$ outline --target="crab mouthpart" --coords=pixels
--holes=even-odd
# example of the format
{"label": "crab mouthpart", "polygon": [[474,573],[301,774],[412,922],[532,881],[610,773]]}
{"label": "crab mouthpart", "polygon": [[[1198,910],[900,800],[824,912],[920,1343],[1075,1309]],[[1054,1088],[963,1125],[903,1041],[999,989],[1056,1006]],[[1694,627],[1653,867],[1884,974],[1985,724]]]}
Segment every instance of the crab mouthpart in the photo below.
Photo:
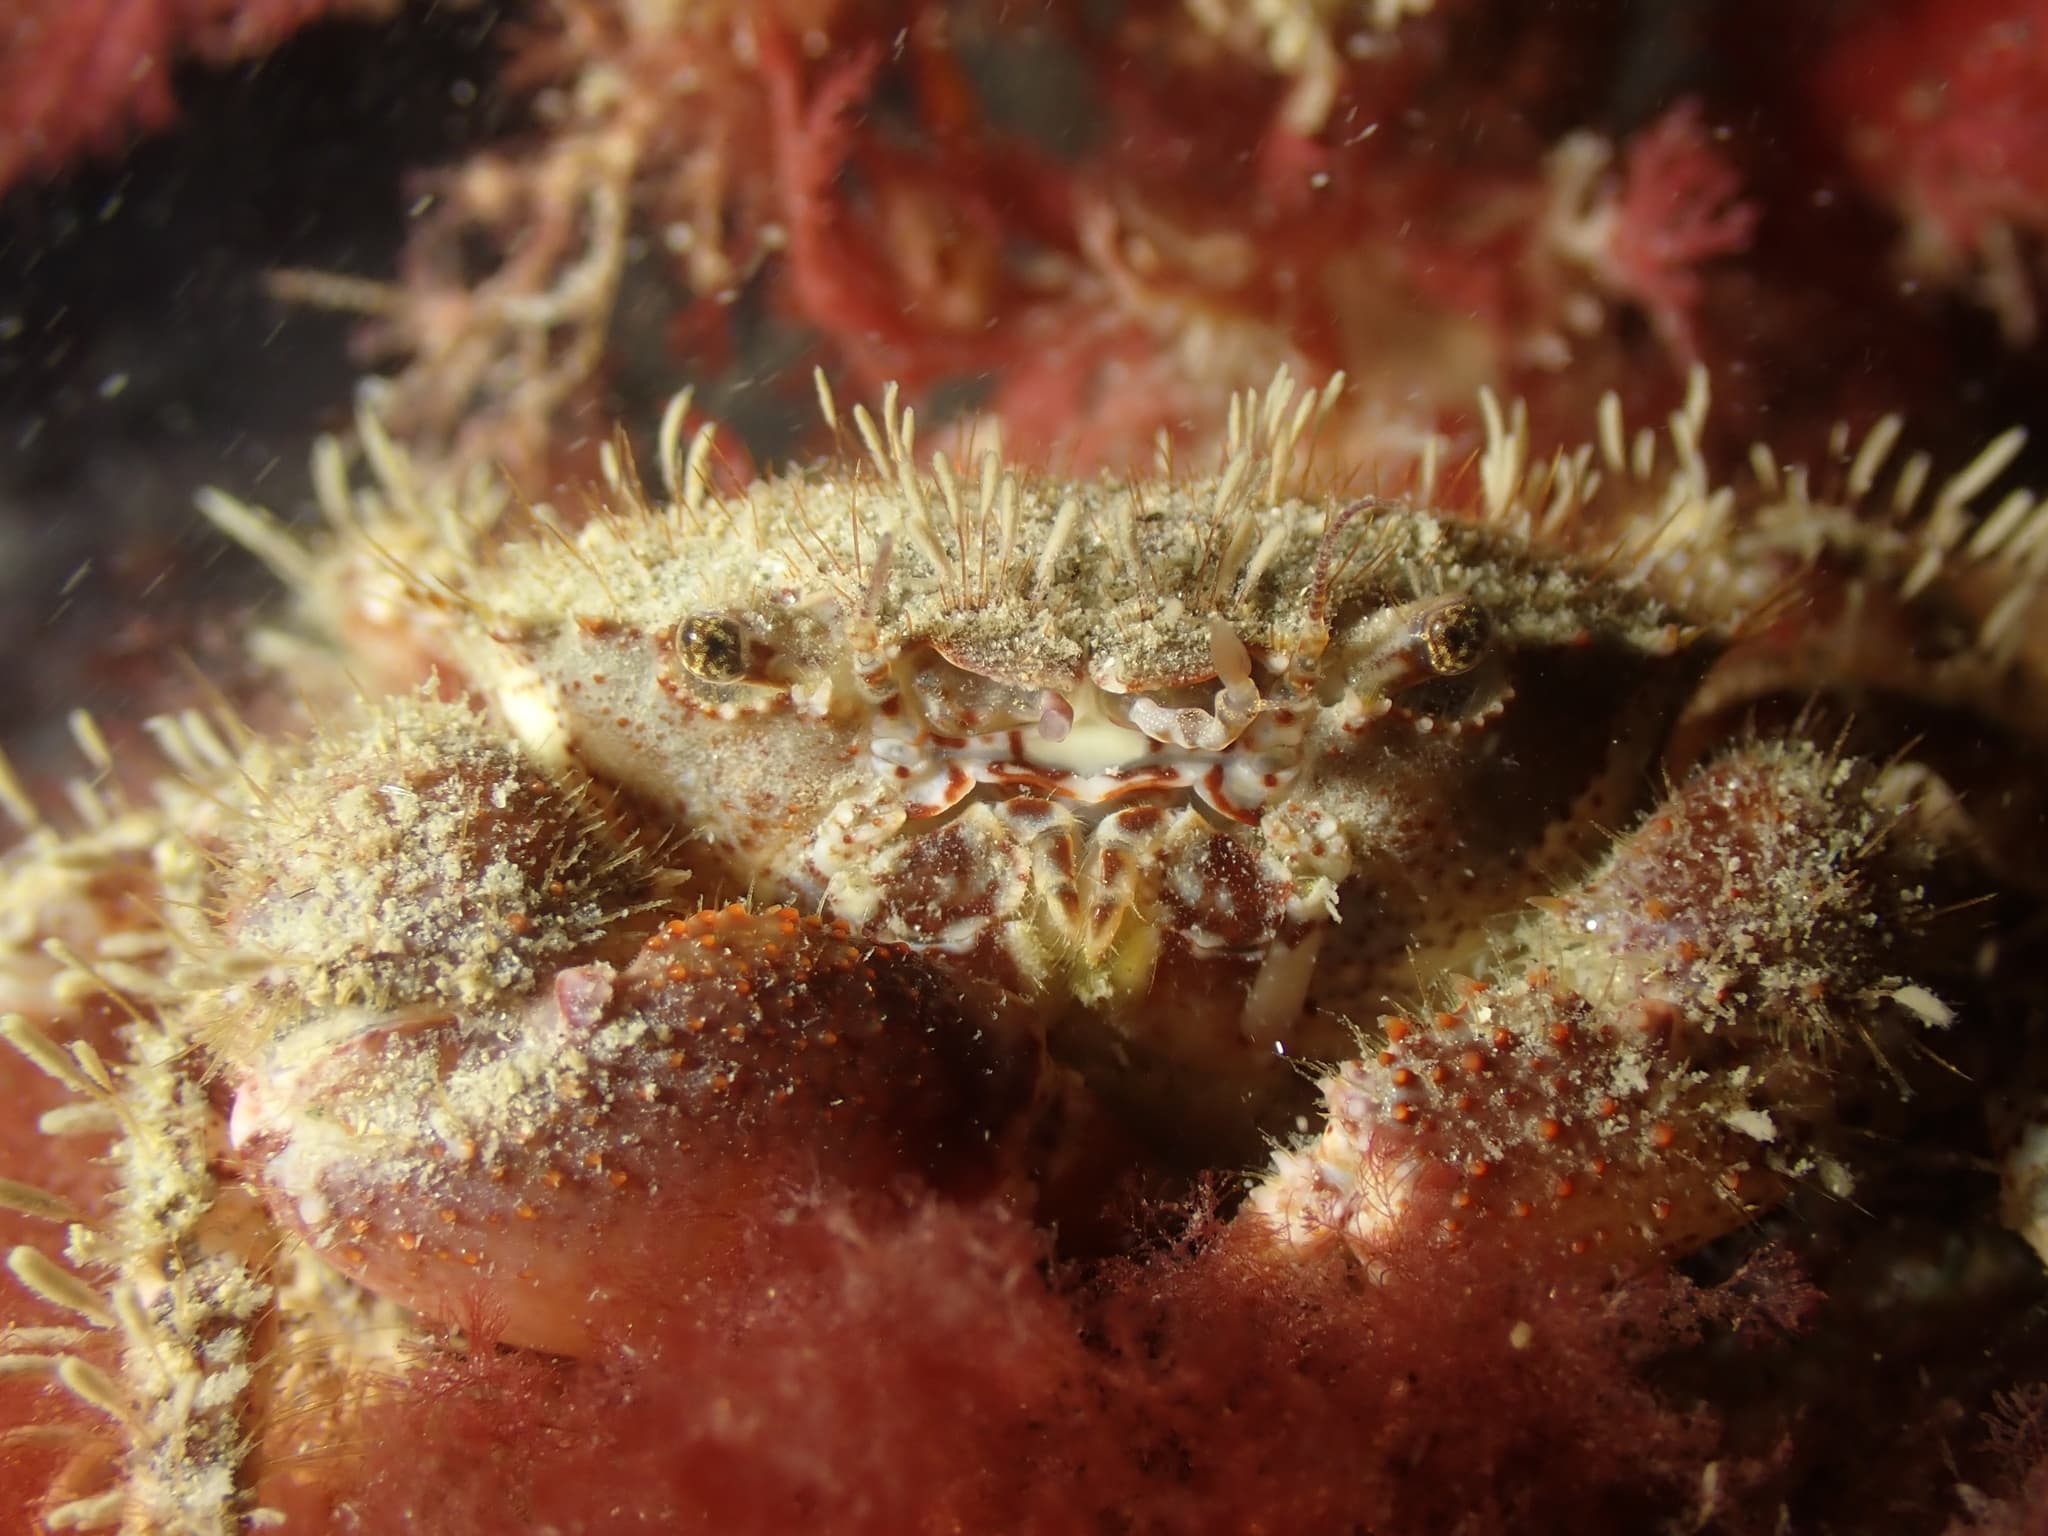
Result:
{"label": "crab mouthpart", "polygon": [[[905,809],[915,819],[943,814],[985,785],[1094,807],[1148,793],[1191,791],[1229,820],[1252,825],[1297,776],[1307,720],[1305,710],[1258,717],[1256,706],[1243,710],[1243,724],[1197,710],[1172,710],[1143,698],[1119,709],[1092,684],[1084,683],[1046,706],[1037,724],[962,736],[941,735],[928,730],[878,730],[870,744],[875,764],[898,782]],[[1190,714],[1214,730],[1202,730],[1179,718]]]}
{"label": "crab mouthpart", "polygon": [[1143,793],[1194,791],[1213,809],[1235,822],[1256,823],[1264,806],[1296,777],[1307,723],[1306,710],[1270,710],[1254,679],[1250,653],[1227,620],[1212,618],[1209,637],[1218,688],[1211,709],[1138,695],[1113,694],[1092,680],[1078,680],[1064,690],[1047,688],[1040,694],[1037,720],[973,734],[940,731],[914,707],[877,715],[870,750],[875,763],[898,782],[906,810],[914,819],[939,815],[960,803],[980,785],[998,786],[1095,807]]}

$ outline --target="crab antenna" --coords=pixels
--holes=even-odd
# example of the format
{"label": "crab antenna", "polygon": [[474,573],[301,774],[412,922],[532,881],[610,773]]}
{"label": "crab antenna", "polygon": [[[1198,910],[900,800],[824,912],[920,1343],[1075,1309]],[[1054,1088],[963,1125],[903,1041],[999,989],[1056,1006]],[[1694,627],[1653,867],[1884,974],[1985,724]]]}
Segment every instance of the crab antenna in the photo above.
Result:
{"label": "crab antenna", "polygon": [[894,535],[893,531],[884,535],[879,542],[864,594],[858,612],[860,619],[871,623],[878,616],[885,593],[893,558]]}
{"label": "crab antenna", "polygon": [[893,530],[880,540],[864,593],[858,606],[848,617],[847,638],[854,666],[862,684],[874,696],[879,697],[889,691],[888,658],[882,654],[877,620],[885,597],[894,548]]}
{"label": "crab antenna", "polygon": [[1335,555],[1337,540],[1348,525],[1361,513],[1391,510],[1396,503],[1375,495],[1359,498],[1345,505],[1332,516],[1319,543],[1309,596],[1309,618],[1312,626],[1319,628],[1325,625],[1329,593],[1336,567]]}

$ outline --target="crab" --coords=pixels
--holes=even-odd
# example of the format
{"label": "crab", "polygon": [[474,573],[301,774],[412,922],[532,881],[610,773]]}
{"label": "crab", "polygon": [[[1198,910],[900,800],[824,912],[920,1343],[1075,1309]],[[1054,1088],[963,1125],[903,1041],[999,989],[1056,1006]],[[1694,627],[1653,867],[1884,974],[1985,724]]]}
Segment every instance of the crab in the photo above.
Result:
{"label": "crab", "polygon": [[[0,991],[7,1039],[76,1100],[44,1117],[50,1135],[109,1135],[110,1188],[71,1195],[9,1181],[0,1200],[69,1234],[13,1253],[12,1273],[72,1324],[17,1332],[14,1353],[106,1421],[51,1430],[74,1449],[44,1515],[51,1526],[218,1532],[277,1522],[376,1400],[366,1387],[450,1328],[483,1327],[507,1348],[574,1359],[624,1347],[730,1256],[733,1218],[820,1183],[883,1215],[929,1200],[986,1201],[1063,1233],[1099,1230],[1116,1188],[1259,1165],[1221,1241],[1254,1267],[1348,1266],[1367,1285],[1448,1248],[1597,1281],[1700,1248],[1804,1185],[1853,1188],[1856,1106],[1900,1094],[1931,1033],[1969,1026],[1945,999],[1944,895],[1991,879],[1987,828],[1935,766],[1863,745],[1893,717],[1873,693],[2023,727],[2038,691],[2030,614],[2048,525],[2025,498],[1972,512],[2017,445],[2002,438],[1921,506],[1927,462],[1903,462],[1888,519],[1870,513],[1898,423],[1841,448],[1834,491],[1760,451],[1740,487],[1708,479],[1703,376],[1662,442],[1603,405],[1594,442],[1536,460],[1519,416],[1485,400],[1489,437],[1470,474],[1443,475],[1437,448],[1357,495],[1315,460],[1314,431],[1342,384],[1302,391],[1286,376],[1234,402],[1218,468],[1076,483],[1006,464],[999,449],[920,456],[911,410],[820,407],[842,451],[741,488],[716,485],[714,428],[685,441],[686,399],[663,420],[652,492],[619,439],[585,513],[515,507],[486,479],[440,484],[364,413],[364,483],[328,443],[319,468],[332,526],[308,540],[218,492],[206,509],[294,589],[299,617],[253,643],[281,684],[252,703],[150,721],[163,770],[140,771],[84,716],[74,729],[96,771],[60,827],[11,774],[0,789],[27,834],[3,867]],[[1881,654],[1869,637],[1938,610],[1956,643]],[[2013,1220],[2040,1241],[2023,1157]],[[1833,693],[1863,706],[1861,727],[1826,726]]]}

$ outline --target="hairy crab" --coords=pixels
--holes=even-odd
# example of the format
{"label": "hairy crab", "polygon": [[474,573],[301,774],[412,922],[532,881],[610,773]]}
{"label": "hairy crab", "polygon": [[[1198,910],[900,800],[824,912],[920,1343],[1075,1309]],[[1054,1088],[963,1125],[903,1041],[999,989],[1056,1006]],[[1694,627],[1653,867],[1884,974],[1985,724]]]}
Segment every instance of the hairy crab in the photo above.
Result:
{"label": "hairy crab", "polygon": [[[223,495],[210,512],[286,576],[307,616],[257,649],[307,702],[298,736],[192,711],[151,724],[171,771],[143,795],[90,720],[76,729],[100,773],[60,831],[11,778],[0,783],[28,834],[5,866],[0,994],[9,1039],[79,1101],[46,1117],[51,1133],[111,1134],[111,1188],[66,1193],[8,1183],[11,1206],[71,1225],[67,1268],[39,1246],[15,1250],[13,1273],[80,1325],[20,1335],[15,1369],[48,1373],[111,1428],[72,1427],[50,1522],[213,1533],[286,1516],[424,1340],[465,1323],[519,1348],[577,1357],[626,1346],[728,1255],[733,1219],[820,1183],[886,1212],[929,1199],[991,1201],[1073,1233],[1099,1222],[1120,1176],[1243,1166],[1281,1139],[1221,1241],[1255,1266],[1353,1265],[1368,1284],[1441,1247],[1507,1249],[1546,1272],[1607,1277],[1700,1246],[1806,1182],[1850,1188],[1843,1105],[1890,1096],[1924,1031],[1949,1024],[1938,896],[1981,877],[1980,827],[1929,768],[1817,737],[1824,708],[1775,731],[1769,700],[1872,692],[2022,723],[2036,692],[2027,622],[2047,526],[2024,499],[1970,515],[2015,446],[2003,440],[1919,508],[1927,464],[1905,461],[1889,520],[1868,511],[1897,424],[1842,452],[1831,490],[1763,453],[1743,487],[1712,485],[1700,458],[1704,383],[1660,440],[1627,433],[1610,396],[1595,443],[1533,462],[1520,421],[1487,401],[1490,437],[1471,474],[1441,474],[1435,449],[1361,496],[1319,479],[1313,427],[1337,388],[1302,393],[1286,380],[1237,402],[1218,469],[1069,483],[1007,467],[1000,451],[920,458],[910,411],[824,413],[860,449],[738,489],[714,485],[714,436],[664,421],[657,496],[618,448],[586,515],[510,507],[492,486],[428,484],[367,416],[368,486],[350,488],[337,447],[322,462],[332,528],[308,543]],[[1900,612],[1939,608],[1960,643],[1886,657],[1865,641]]]}

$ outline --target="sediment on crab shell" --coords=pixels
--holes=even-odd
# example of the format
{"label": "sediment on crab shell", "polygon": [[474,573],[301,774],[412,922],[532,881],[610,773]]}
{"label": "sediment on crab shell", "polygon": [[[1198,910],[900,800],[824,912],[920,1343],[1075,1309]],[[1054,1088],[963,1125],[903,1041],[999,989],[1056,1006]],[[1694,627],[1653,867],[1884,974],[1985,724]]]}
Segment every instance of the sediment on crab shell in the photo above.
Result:
{"label": "sediment on crab shell", "polygon": [[528,987],[565,956],[614,933],[630,949],[639,911],[679,881],[649,854],[634,829],[616,823],[599,789],[572,776],[549,777],[473,708],[421,695],[388,700],[318,729],[298,744],[250,743],[238,765],[243,786],[239,813],[227,819],[213,852],[218,864],[212,923],[187,939],[202,961],[188,979],[193,993],[186,1023],[225,1060],[245,1068],[274,1055],[289,1065],[297,1038],[330,1016],[481,1005]]}

